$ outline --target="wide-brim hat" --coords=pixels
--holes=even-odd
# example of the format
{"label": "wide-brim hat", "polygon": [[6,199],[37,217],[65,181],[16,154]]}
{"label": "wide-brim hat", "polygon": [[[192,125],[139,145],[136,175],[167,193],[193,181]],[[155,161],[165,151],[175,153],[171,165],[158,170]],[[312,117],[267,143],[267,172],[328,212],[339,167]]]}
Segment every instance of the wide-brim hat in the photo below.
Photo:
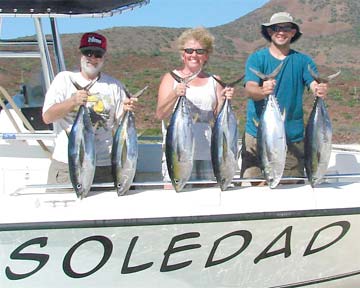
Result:
{"label": "wide-brim hat", "polygon": [[292,43],[296,41],[302,36],[302,32],[301,32],[298,24],[294,21],[292,16],[289,13],[285,12],[280,12],[273,14],[270,19],[270,22],[261,24],[261,32],[263,36],[267,41],[271,42],[271,38],[267,30],[267,28],[271,27],[272,25],[284,23],[291,23],[294,27],[296,29],[296,33],[295,34],[291,40],[290,43]]}

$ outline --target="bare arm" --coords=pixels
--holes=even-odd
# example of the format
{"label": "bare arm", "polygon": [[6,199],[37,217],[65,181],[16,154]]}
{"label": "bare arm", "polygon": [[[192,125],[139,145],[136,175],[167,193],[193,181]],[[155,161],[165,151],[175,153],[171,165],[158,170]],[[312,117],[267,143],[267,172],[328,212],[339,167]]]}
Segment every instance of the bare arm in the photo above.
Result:
{"label": "bare arm", "polygon": [[48,124],[53,123],[53,122],[66,116],[69,112],[73,111],[76,107],[86,103],[88,95],[87,91],[83,90],[79,90],[74,93],[73,93],[71,97],[60,103],[57,103],[51,106],[48,110],[43,113],[43,119],[44,123]]}
{"label": "bare arm", "polygon": [[245,89],[246,96],[253,99],[254,101],[258,101],[263,99],[267,96],[273,93],[276,82],[276,81],[272,79],[270,80],[264,81],[262,86],[259,86],[258,82],[250,81],[246,82]]}
{"label": "bare arm", "polygon": [[180,83],[173,89],[174,84],[174,80],[170,73],[166,73],[163,77],[159,87],[158,94],[156,113],[156,117],[161,120],[167,118],[171,113],[178,97],[185,94],[186,88],[184,84]]}

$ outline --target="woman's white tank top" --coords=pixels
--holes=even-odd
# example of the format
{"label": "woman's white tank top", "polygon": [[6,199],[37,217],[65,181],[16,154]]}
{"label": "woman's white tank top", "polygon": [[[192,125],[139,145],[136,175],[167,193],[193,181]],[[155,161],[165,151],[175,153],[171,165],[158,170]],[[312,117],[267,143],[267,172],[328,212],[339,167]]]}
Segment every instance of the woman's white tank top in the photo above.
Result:
{"label": "woman's white tank top", "polygon": [[[194,160],[210,160],[211,158],[210,148],[211,144],[211,136],[212,126],[214,122],[214,111],[216,107],[217,103],[216,88],[216,84],[215,80],[211,77],[209,77],[207,83],[202,86],[192,86],[189,83],[186,92],[186,96],[190,103],[190,107],[194,120],[193,130],[195,138],[195,145]],[[177,84],[174,80],[174,89]]]}

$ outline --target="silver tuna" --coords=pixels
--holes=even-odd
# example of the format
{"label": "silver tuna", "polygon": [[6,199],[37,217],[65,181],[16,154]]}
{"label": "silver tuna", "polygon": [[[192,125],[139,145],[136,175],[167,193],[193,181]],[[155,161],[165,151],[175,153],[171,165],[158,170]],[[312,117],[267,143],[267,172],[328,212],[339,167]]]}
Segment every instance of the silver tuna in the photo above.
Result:
{"label": "silver tuna", "polygon": [[112,164],[114,183],[116,189],[119,196],[124,195],[129,190],[134,178],[136,171],[138,152],[137,132],[136,130],[134,113],[130,111],[126,111],[121,120],[113,138],[112,155]]}
{"label": "silver tuna", "polygon": [[287,148],[284,122],[284,118],[280,111],[275,95],[272,94],[268,96],[266,105],[261,116],[259,125],[257,138],[258,152],[260,158],[264,176],[270,188],[275,188],[279,183],[282,177],[285,165]]}
{"label": "silver tuna", "polygon": [[[178,98],[167,129],[165,141],[165,153],[168,172],[170,178],[174,189],[178,192],[182,190],[186,183],[190,178],[192,172],[194,153],[193,119],[189,105],[188,100],[184,94]],[[182,78],[173,72],[170,72],[171,76],[178,82],[186,84],[196,78],[201,71],[201,68],[200,70],[186,78]]]}
{"label": "silver tuna", "polygon": [[[269,94],[266,100],[266,104],[261,115],[257,135],[257,146],[258,154],[264,175],[265,178],[270,188],[275,188],[279,183],[282,177],[285,166],[287,149],[285,127],[284,123],[285,113],[281,114],[280,108],[274,94]],[[251,68],[249,69],[259,77],[264,80],[274,79],[281,69],[283,64],[282,61],[275,70],[271,74],[266,75]]]}
{"label": "silver tuna", "polygon": [[319,183],[327,171],[328,164],[330,159],[332,143],[332,125],[324,102],[322,98],[316,97],[316,99],[309,117],[305,132],[304,148],[305,164],[306,173],[309,181],[312,187]]}
{"label": "silver tuna", "polygon": [[[137,132],[135,122],[135,114],[131,111],[126,111],[120,121],[113,138],[112,152],[111,157],[113,178],[115,187],[119,196],[125,195],[131,187],[136,173],[138,154],[138,147]],[[148,87],[147,86],[132,96],[126,91],[128,98],[139,98]]]}
{"label": "silver tuna", "polygon": [[69,135],[68,148],[68,153],[69,171],[71,182],[77,194],[78,198],[82,199],[87,196],[93,182],[96,167],[95,140],[95,136],[88,109],[83,104],[79,108],[76,118]]}
{"label": "silver tuna", "polygon": [[217,117],[212,131],[211,146],[211,156],[214,174],[218,183],[222,191],[226,190],[230,184],[236,172],[238,159],[237,155],[238,149],[238,135],[237,120],[231,106],[230,100],[226,99]]}
{"label": "silver tuna", "polygon": [[[309,117],[305,131],[304,148],[305,168],[308,179],[312,187],[319,183],[327,171],[328,164],[330,159],[332,143],[332,128],[331,121],[324,102],[323,98],[316,97],[312,110]],[[321,78],[312,70],[310,64],[307,68],[317,83],[327,83],[340,75],[341,71],[331,75],[326,78]]]}
{"label": "silver tuna", "polygon": [[166,160],[169,176],[173,186],[177,192],[182,190],[191,175],[193,165],[194,147],[193,122],[187,98],[185,96],[181,96],[178,100],[174,111],[171,117],[170,122],[167,128],[166,136],[165,149]]}
{"label": "silver tuna", "polygon": [[[226,98],[220,111],[216,118],[212,131],[211,146],[211,157],[214,174],[219,185],[222,191],[226,190],[231,183],[233,178],[236,173],[238,158],[238,133],[237,120],[231,106],[231,101]],[[214,79],[223,87],[232,87],[244,78],[243,76],[231,83],[226,83],[213,76]]]}

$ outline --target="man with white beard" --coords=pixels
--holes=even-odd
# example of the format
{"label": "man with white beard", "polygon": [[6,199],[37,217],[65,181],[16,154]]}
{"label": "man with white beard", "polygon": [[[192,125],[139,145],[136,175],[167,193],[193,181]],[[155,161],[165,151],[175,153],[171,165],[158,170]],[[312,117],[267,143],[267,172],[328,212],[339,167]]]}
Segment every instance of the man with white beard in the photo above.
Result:
{"label": "man with white beard", "polygon": [[[97,33],[85,33],[81,39],[79,48],[80,52],[80,60],[81,68],[79,72],[75,72],[65,71],[58,73],[52,82],[46,94],[43,109],[43,119],[46,124],[53,123],[54,131],[57,135],[51,164],[49,169],[48,180],[48,184],[65,184],[70,183],[68,163],[68,135],[70,132],[80,105],[86,105],[90,112],[91,121],[94,127],[95,135],[96,167],[94,182],[112,182],[111,163],[111,153],[113,129],[115,129],[123,112],[128,110],[133,111],[137,100],[127,98],[125,92],[123,84],[116,79],[106,74],[101,72],[101,70],[104,64],[107,47],[107,40],[104,36]],[[90,84],[90,89],[85,87]]]}

